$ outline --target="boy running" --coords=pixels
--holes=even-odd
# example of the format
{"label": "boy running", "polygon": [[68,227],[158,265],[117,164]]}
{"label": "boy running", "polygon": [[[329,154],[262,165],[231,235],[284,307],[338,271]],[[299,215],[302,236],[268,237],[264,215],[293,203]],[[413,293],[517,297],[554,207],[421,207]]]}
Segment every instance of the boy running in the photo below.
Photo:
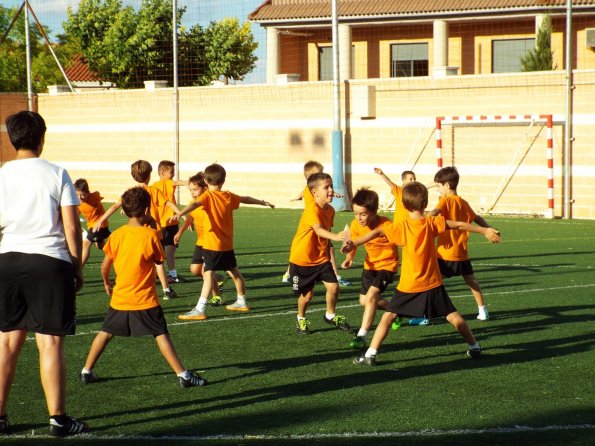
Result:
{"label": "boy running", "polygon": [[99,231],[95,232],[92,229],[96,222],[105,212],[104,208],[101,202],[103,198],[98,191],[90,192],[88,182],[84,179],[77,179],[74,184],[75,189],[81,203],[78,208],[80,213],[87,221],[87,231],[85,240],[83,240],[81,266],[84,266],[89,258],[91,245],[95,243],[98,249],[103,249],[105,241],[111,233],[109,229],[107,218],[101,225]]}

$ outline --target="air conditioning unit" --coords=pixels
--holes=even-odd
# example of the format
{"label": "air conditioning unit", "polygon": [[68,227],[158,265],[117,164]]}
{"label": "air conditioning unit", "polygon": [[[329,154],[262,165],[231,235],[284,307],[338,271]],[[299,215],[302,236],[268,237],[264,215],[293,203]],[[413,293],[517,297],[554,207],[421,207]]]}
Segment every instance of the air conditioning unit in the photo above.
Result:
{"label": "air conditioning unit", "polygon": [[591,48],[595,48],[595,28],[587,28],[586,30],[585,28],[585,33],[586,47]]}

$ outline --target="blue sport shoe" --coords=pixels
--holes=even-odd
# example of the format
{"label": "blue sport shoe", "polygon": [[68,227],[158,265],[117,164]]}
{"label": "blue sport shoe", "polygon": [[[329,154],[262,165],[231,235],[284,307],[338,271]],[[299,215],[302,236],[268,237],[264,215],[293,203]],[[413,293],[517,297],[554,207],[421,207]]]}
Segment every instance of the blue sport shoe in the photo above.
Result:
{"label": "blue sport shoe", "polygon": [[414,318],[409,320],[408,325],[413,326],[425,326],[429,325],[429,319],[428,319],[424,317],[420,318]]}

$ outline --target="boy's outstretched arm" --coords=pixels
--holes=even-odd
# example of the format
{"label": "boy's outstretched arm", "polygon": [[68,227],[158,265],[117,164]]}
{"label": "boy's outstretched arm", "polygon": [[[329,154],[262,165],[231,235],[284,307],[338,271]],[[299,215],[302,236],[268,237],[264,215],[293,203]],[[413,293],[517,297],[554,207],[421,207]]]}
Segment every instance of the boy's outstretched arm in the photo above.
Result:
{"label": "boy's outstretched arm", "polygon": [[303,189],[296,197],[291,199],[290,201],[299,201],[303,199],[304,195]]}
{"label": "boy's outstretched arm", "polygon": [[270,207],[274,209],[275,207],[274,205],[266,201],[257,199],[249,196],[244,196],[240,197],[240,202],[244,204],[252,204],[257,205],[266,206]]}
{"label": "boy's outstretched arm", "polygon": [[481,234],[485,236],[490,242],[495,243],[499,243],[501,240],[501,236],[499,231],[494,228],[490,227],[483,227],[463,222],[450,220],[446,220],[446,224],[449,229],[457,229]]}
{"label": "boy's outstretched arm", "polygon": [[173,205],[175,209],[171,209],[175,211],[175,215],[169,218],[168,221],[170,223],[174,223],[184,216],[191,212],[203,204],[199,200],[195,200],[190,203],[185,207],[181,210],[176,206],[172,204]]}
{"label": "boy's outstretched arm", "polygon": [[374,168],[374,172],[379,175],[381,176],[381,177],[385,182],[391,189],[397,185],[391,181],[384,173],[381,168]]}
{"label": "boy's outstretched arm", "polygon": [[334,241],[342,242],[346,241],[347,234],[345,230],[338,233],[334,233],[325,229],[319,224],[315,224],[311,226],[313,230],[317,236]]}
{"label": "boy's outstretched arm", "polygon": [[105,221],[118,210],[121,206],[121,202],[122,201],[118,200],[105,212],[92,228],[93,232],[96,232],[100,230],[103,223]]}
{"label": "boy's outstretched arm", "polygon": [[491,227],[485,220],[484,218],[478,215],[477,214],[474,220],[474,223],[482,227],[487,228]]}
{"label": "boy's outstretched arm", "polygon": [[191,216],[187,216],[185,220],[183,225],[179,228],[178,232],[174,235],[174,242],[176,245],[179,244],[179,241],[182,235],[186,230],[187,228],[191,226],[193,222],[193,218]]}
{"label": "boy's outstretched arm", "polygon": [[349,253],[355,250],[359,246],[368,242],[380,236],[385,235],[381,227],[377,227],[377,228],[365,235],[355,240],[347,240],[345,244],[341,247],[341,252],[345,254]]}

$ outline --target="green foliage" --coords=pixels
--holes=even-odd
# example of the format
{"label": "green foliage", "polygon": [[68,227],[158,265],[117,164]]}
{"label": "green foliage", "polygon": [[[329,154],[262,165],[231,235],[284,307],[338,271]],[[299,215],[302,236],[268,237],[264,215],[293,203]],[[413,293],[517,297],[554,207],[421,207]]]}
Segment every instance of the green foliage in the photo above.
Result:
{"label": "green foliage", "polygon": [[548,71],[556,69],[553,64],[553,55],[551,47],[551,42],[552,26],[551,17],[547,16],[544,20],[538,31],[536,41],[536,47],[528,52],[525,56],[521,58],[522,71],[526,72],[533,71]]}

